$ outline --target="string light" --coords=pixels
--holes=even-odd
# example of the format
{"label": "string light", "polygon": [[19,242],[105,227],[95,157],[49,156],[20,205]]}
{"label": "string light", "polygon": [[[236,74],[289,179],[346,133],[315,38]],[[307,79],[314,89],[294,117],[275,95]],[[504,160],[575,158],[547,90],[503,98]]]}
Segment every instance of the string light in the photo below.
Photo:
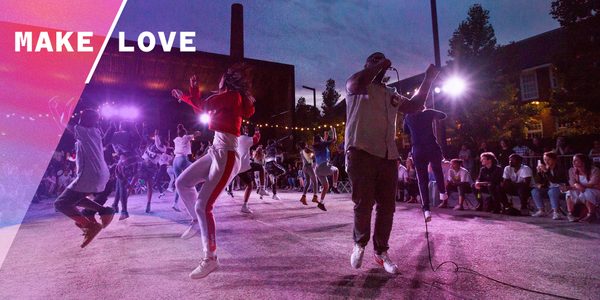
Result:
{"label": "string light", "polygon": [[319,125],[315,127],[291,127],[278,124],[260,123],[254,123],[247,120],[242,120],[242,123],[246,125],[251,125],[255,126],[259,128],[272,128],[284,130],[301,131],[316,131],[329,128],[333,126],[333,127],[337,127],[344,126],[345,122],[328,125],[329,124]]}

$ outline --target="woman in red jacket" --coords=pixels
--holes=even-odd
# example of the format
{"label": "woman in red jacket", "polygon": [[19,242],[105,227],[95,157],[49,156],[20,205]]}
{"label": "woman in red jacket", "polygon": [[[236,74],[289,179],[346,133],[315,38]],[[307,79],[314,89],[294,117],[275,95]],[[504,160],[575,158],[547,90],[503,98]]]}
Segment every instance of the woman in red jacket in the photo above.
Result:
{"label": "woman in red jacket", "polygon": [[[254,98],[250,95],[248,82],[244,67],[240,65],[230,67],[220,80],[218,93],[205,99],[199,99],[199,93],[195,76],[190,79],[190,96],[185,96],[178,90],[173,90],[172,95],[192,106],[196,112],[206,113],[210,116],[209,129],[215,132],[213,143],[207,154],[196,161],[191,165],[177,178],[176,183],[177,190],[187,209],[192,213],[194,209],[198,217],[198,221],[193,222],[182,236],[190,236],[200,232],[204,250],[204,257],[199,266],[189,275],[193,279],[203,278],[218,268],[219,264],[216,253],[216,229],[214,217],[212,210],[216,200],[222,191],[238,173],[240,166],[240,159],[236,150],[242,119],[251,117],[254,113]],[[204,181],[201,189],[197,193],[195,186]]]}

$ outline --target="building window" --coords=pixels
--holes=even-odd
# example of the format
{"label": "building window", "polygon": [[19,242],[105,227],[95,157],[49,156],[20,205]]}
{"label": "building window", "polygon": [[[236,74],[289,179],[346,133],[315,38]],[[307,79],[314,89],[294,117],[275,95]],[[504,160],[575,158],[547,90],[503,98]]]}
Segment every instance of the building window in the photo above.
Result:
{"label": "building window", "polygon": [[527,123],[526,130],[527,139],[533,139],[534,137],[541,138],[543,137],[543,125],[541,120],[537,120],[533,119],[535,120],[531,120]]}
{"label": "building window", "polygon": [[529,100],[538,99],[539,95],[538,96],[538,91],[537,76],[535,70],[530,71],[521,73],[521,100]]}

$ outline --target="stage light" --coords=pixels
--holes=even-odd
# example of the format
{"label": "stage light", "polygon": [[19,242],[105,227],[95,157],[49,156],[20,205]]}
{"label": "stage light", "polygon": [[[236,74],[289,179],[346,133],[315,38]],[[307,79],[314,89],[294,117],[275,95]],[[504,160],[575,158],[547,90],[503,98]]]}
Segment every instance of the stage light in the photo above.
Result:
{"label": "stage light", "polygon": [[118,113],[112,106],[108,105],[103,105],[101,109],[101,115],[106,118],[110,118]]}
{"label": "stage light", "polygon": [[199,118],[200,122],[204,124],[208,124],[210,121],[210,116],[208,114],[204,113],[199,116]]}
{"label": "stage light", "polygon": [[435,93],[438,94],[441,92],[441,88],[439,87],[435,87],[434,90]]}
{"label": "stage light", "polygon": [[119,112],[119,116],[124,119],[135,119],[139,116],[139,112],[137,108],[136,107],[128,106],[130,107],[125,107],[121,108]]}
{"label": "stage light", "polygon": [[464,92],[466,88],[466,84],[464,80],[458,77],[450,77],[444,84],[442,88],[442,91],[454,97],[458,96]]}

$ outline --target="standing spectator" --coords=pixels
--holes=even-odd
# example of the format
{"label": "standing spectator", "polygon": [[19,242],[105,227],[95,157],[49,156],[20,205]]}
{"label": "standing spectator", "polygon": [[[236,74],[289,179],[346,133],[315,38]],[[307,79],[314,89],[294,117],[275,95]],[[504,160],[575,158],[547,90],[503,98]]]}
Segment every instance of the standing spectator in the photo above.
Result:
{"label": "standing spectator", "polygon": [[537,168],[537,172],[539,179],[539,183],[534,185],[534,187],[531,192],[534,201],[538,211],[531,216],[537,217],[541,217],[545,215],[542,197],[545,196],[549,198],[553,212],[552,217],[553,220],[560,220],[560,215],[558,211],[559,207],[559,201],[561,192],[560,189],[561,184],[565,184],[567,181],[566,173],[558,164],[558,157],[556,153],[552,152],[546,152],[543,157],[544,163],[539,162]]}
{"label": "standing spectator", "polygon": [[405,192],[407,187],[408,175],[408,171],[406,167],[401,164],[401,160],[399,158],[397,162],[398,164],[398,179],[397,192],[396,201],[399,202],[404,202],[405,200]]}
{"label": "standing spectator", "polygon": [[412,157],[408,157],[406,161],[407,176],[406,187],[409,198],[407,200],[408,203],[417,203],[417,196],[419,193],[417,174]]}
{"label": "standing spectator", "polygon": [[[521,205],[521,215],[529,215],[529,210],[527,205],[531,190],[533,171],[526,165],[522,164],[523,158],[517,154],[511,154],[509,158],[509,166],[504,168],[502,187],[503,196],[506,200],[506,194],[515,196],[519,196]],[[507,200],[504,203],[506,212],[510,214],[510,208],[512,208],[512,203]]]}
{"label": "standing spectator", "polygon": [[583,222],[592,222],[595,218],[596,209],[600,200],[600,168],[593,166],[589,157],[580,153],[573,156],[573,167],[569,169],[569,189],[567,196],[568,220],[571,222],[575,222],[579,220],[573,214],[575,208],[575,204],[578,202],[584,203],[588,211],[587,216],[580,220]]}
{"label": "standing spectator", "polygon": [[593,148],[589,151],[589,156],[590,158],[596,166],[600,166],[600,140],[594,140],[593,144]]}
{"label": "standing spectator", "polygon": [[519,138],[520,139],[516,139],[516,142],[514,147],[512,148],[513,152],[517,154],[522,157],[524,156],[528,156],[529,155],[531,151],[530,149],[525,143],[523,139]]}
{"label": "standing spectator", "polygon": [[535,156],[542,157],[545,151],[545,150],[540,139],[538,137],[534,137],[532,141],[532,145],[530,149],[531,151],[530,155]]}
{"label": "standing spectator", "polygon": [[498,151],[496,156],[499,164],[502,168],[508,166],[509,162],[509,156],[515,152],[510,148],[509,143],[507,140],[503,139],[501,140],[500,141],[500,148]]}
{"label": "standing spectator", "polygon": [[553,150],[560,156],[573,154],[573,152],[574,152],[572,148],[568,143],[567,139],[563,136],[559,136],[556,141],[556,148]]}
{"label": "standing spectator", "polygon": [[471,150],[470,150],[466,144],[462,144],[460,152],[459,150],[458,158],[462,160],[462,164],[465,169],[469,171],[467,172],[472,172],[473,170],[473,159]]}

